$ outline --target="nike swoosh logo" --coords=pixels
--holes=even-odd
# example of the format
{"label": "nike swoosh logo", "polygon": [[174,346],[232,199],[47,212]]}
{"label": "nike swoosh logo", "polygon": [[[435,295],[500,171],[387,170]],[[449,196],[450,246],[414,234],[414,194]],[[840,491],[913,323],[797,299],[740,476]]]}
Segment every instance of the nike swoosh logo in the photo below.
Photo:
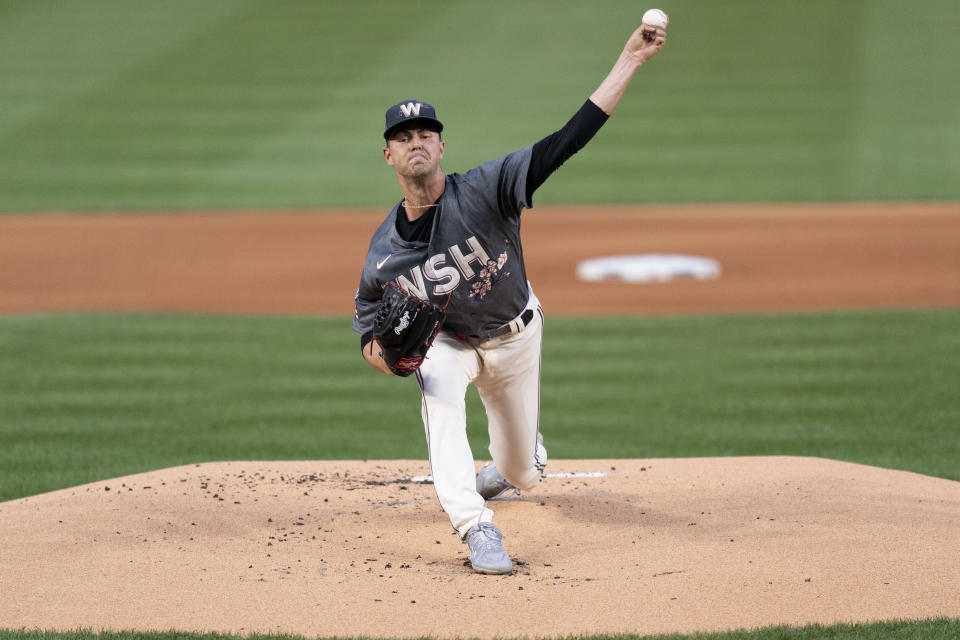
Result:
{"label": "nike swoosh logo", "polygon": [[392,256],[392,254],[387,255],[383,260],[379,261],[376,263],[376,267],[379,271],[382,267]]}

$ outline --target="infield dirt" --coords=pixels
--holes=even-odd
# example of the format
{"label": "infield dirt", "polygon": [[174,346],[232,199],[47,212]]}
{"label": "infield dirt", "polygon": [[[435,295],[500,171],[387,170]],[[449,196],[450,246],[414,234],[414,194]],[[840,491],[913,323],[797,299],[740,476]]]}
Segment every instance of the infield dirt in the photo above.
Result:
{"label": "infield dirt", "polygon": [[[524,214],[522,235],[529,277],[547,313],[668,313],[960,306],[960,203],[890,203],[886,204],[670,206],[573,208],[539,207]],[[386,212],[329,211],[306,213],[103,216],[0,216],[0,313],[87,309],[200,311],[235,313],[353,313],[353,298],[369,239]],[[718,259],[723,271],[721,279],[644,285],[580,282],[575,275],[578,261],[599,256],[635,253],[680,253]]]}
{"label": "infield dirt", "polygon": [[[776,624],[960,616],[960,482],[811,458],[727,458],[688,460],[551,460],[548,473],[599,472],[601,477],[548,477],[537,491],[495,504],[496,517],[517,567],[510,577],[479,576],[466,565],[466,549],[451,532],[430,485],[411,480],[429,472],[423,461],[335,462],[235,462],[181,467],[110,480],[0,504],[0,627],[291,632],[318,636],[435,637],[505,637],[715,630]],[[673,313],[960,306],[960,204],[902,204],[541,208],[525,214],[524,239],[528,274],[548,313]],[[11,216],[0,218],[0,313],[70,310],[160,310],[238,313],[352,313],[352,298],[368,239],[384,212],[95,216]],[[623,253],[682,253],[715,258],[724,268],[720,280],[637,285],[577,282],[574,268],[581,259]]]}

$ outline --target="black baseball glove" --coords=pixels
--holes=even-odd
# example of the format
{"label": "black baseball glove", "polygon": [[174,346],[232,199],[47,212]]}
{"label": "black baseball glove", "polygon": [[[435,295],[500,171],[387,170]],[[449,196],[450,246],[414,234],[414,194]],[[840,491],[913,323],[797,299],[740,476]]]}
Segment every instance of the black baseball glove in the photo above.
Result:
{"label": "black baseball glove", "polygon": [[394,374],[398,376],[408,376],[419,368],[442,325],[445,317],[444,308],[411,296],[392,282],[387,284],[384,288],[374,321],[373,334],[382,349],[382,357]]}

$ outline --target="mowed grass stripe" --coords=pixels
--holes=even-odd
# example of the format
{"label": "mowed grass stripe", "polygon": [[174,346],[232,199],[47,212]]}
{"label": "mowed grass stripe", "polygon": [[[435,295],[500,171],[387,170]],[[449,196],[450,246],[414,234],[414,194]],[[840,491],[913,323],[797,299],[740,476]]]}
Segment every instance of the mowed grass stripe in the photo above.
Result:
{"label": "mowed grass stripe", "polygon": [[[359,342],[346,317],[239,317],[163,314],[51,314],[0,317],[0,501],[101,479],[188,463],[237,459],[425,459],[416,381],[376,375],[359,357]],[[651,318],[625,317],[585,318],[548,317],[543,359],[542,426],[553,458],[632,458],[749,455],[812,455],[913,471],[960,480],[960,404],[954,384],[960,377],[960,309],[843,313]],[[482,405],[473,389],[467,395],[471,442],[476,456],[484,457],[487,443]]]}
{"label": "mowed grass stripe", "polygon": [[[141,9],[120,0],[93,0],[83,3],[10,3],[0,8],[0,187],[2,211],[278,208],[385,204],[397,197],[396,182],[380,155],[383,110],[400,99],[426,99],[436,104],[447,127],[446,170],[459,172],[533,142],[561,127],[602,80],[643,10],[627,0],[609,0],[602,10],[571,0],[472,3],[426,0],[413,13],[405,4],[365,0],[359,2],[174,0]],[[663,7],[672,15],[668,49],[646,65],[609,122],[590,144],[537,192],[538,203],[932,199],[960,199],[960,120],[956,108],[960,84],[952,82],[960,41],[954,35],[960,18],[955,0],[919,0],[907,26],[893,0],[790,0],[772,4],[754,0],[701,3],[673,0]],[[889,47],[901,39],[911,46]]]}
{"label": "mowed grass stripe", "polygon": [[[583,636],[579,640],[955,640],[960,632],[960,619],[939,618],[930,620],[910,621],[894,621],[848,624],[824,625],[819,624],[791,627],[783,625],[752,630],[737,630],[722,632],[681,634],[633,635],[635,634]],[[125,631],[115,632],[84,630],[57,632],[38,630],[0,630],[0,640],[305,640],[304,636],[281,634],[255,634],[243,635],[211,633],[193,633],[177,631],[155,632],[141,632]]]}
{"label": "mowed grass stripe", "polygon": [[[602,454],[609,441],[617,441],[624,457],[715,455],[807,454],[913,470],[955,478],[960,404],[950,387],[960,374],[956,359],[960,342],[951,326],[957,319],[955,311],[694,318],[584,321],[554,347],[565,355],[546,357],[546,378],[560,376],[566,392],[554,397],[555,422],[547,424],[576,438],[583,458]],[[569,361],[581,347],[586,359],[585,379],[596,381],[591,393],[577,394],[576,368],[564,375],[562,361]],[[632,367],[629,387],[617,379]],[[554,390],[547,381],[546,395]],[[589,336],[603,333],[595,342]]]}

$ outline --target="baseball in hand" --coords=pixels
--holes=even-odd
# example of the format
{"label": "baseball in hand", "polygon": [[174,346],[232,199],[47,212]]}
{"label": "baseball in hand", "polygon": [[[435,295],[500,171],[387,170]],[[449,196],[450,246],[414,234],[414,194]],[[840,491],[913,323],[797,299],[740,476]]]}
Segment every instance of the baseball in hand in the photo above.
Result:
{"label": "baseball in hand", "polygon": [[660,9],[649,9],[643,15],[641,23],[655,27],[666,29],[670,18]]}

